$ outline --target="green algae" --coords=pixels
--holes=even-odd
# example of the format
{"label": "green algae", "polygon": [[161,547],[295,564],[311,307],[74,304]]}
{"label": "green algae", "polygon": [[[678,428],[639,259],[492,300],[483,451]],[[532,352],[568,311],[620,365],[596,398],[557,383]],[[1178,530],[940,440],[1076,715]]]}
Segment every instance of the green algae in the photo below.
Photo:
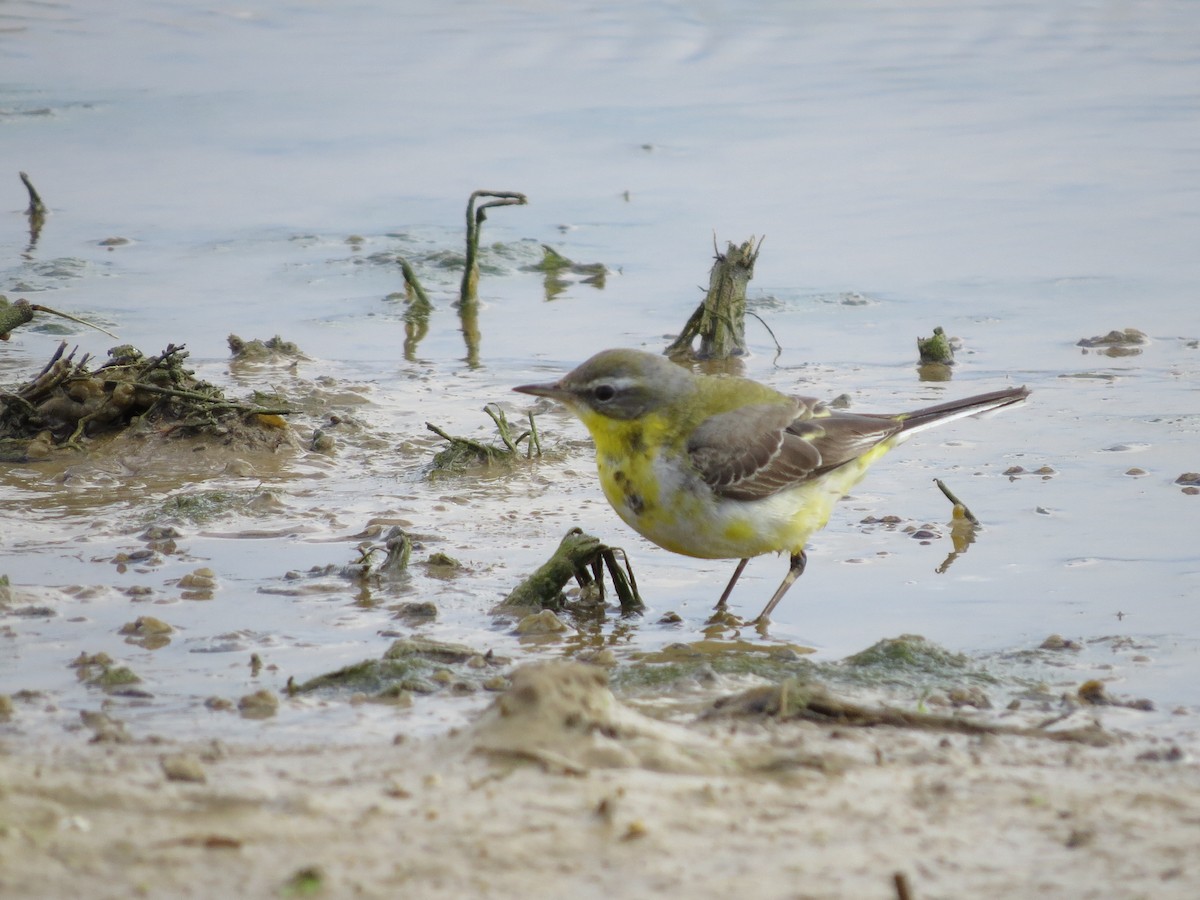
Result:
{"label": "green algae", "polygon": [[498,685],[494,680],[498,669],[509,666],[510,660],[488,652],[483,653],[464,645],[441,642],[419,637],[408,637],[395,640],[381,658],[365,660],[313,678],[299,684],[289,683],[288,694],[320,692],[342,695],[361,694],[380,702],[394,702],[407,693],[429,694],[448,688],[457,693],[470,693],[482,688],[492,689]]}
{"label": "green algae", "polygon": [[790,644],[763,645],[741,640],[704,639],[696,642],[671,644],[657,651],[632,654],[633,662],[613,673],[613,688],[635,692],[659,690],[686,680],[705,680],[715,676],[755,677],[771,682],[797,677],[810,677],[821,667],[805,657],[813,652],[811,648]]}

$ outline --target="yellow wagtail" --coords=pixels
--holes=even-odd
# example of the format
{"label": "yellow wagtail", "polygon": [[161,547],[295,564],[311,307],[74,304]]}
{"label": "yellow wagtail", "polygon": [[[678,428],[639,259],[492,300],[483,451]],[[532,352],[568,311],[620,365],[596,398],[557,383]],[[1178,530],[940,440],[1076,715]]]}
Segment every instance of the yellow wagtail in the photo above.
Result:
{"label": "yellow wagtail", "polygon": [[1024,387],[1007,388],[900,414],[856,414],[834,410],[814,399],[789,396],[747,378],[696,374],[652,353],[625,349],[602,351],[554,383],[518,386],[514,390],[559,401],[581,419],[593,438],[603,493],[621,518],[641,535],[669,551],[700,558],[740,560],[716,607],[722,609],[750,558],[769,552],[789,552],[790,570],[756,621],[763,624],[805,567],[807,539],[827,524],[835,503],[862,479],[870,465],[891,449],[918,432],[946,422],[1020,403],[1030,392]]}

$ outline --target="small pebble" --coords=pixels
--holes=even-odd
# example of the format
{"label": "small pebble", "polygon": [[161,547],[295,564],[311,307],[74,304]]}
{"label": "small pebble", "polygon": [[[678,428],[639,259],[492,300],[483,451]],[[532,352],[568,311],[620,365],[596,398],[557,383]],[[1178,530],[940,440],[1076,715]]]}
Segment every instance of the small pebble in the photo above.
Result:
{"label": "small pebble", "polygon": [[515,629],[518,634],[525,635],[540,635],[561,633],[569,630],[570,626],[564,622],[551,610],[541,610],[543,611],[526,616],[519,621]]}
{"label": "small pebble", "polygon": [[163,756],[160,760],[160,765],[167,779],[173,781],[180,781],[196,783],[206,783],[206,775],[203,765],[197,757],[191,754],[182,753]]}
{"label": "small pebble", "polygon": [[633,820],[628,825],[625,832],[620,839],[623,841],[629,841],[643,838],[648,834],[648,830],[645,824],[640,820]]}
{"label": "small pebble", "polygon": [[255,477],[255,472],[254,467],[247,461],[240,459],[232,459],[225,465],[225,474],[237,477]]}
{"label": "small pebble", "polygon": [[275,694],[265,689],[263,689],[243,697],[238,701],[238,708],[242,717],[252,719],[267,718],[275,715],[279,706],[279,699]]}
{"label": "small pebble", "polygon": [[318,429],[313,435],[310,448],[314,452],[325,454],[330,454],[336,449],[336,441],[333,436],[322,430]]}
{"label": "small pebble", "polygon": [[1077,650],[1081,649],[1079,643],[1072,640],[1066,639],[1057,634],[1051,634],[1039,645],[1039,649],[1052,650],[1058,651],[1063,650]]}
{"label": "small pebble", "polygon": [[133,622],[126,624],[119,630],[119,634],[140,636],[165,635],[173,633],[174,629],[167,623],[157,618],[150,616],[140,616]]}
{"label": "small pebble", "polygon": [[192,589],[211,589],[216,587],[216,578],[215,573],[211,568],[205,567],[201,567],[181,577],[178,583],[180,587]]}

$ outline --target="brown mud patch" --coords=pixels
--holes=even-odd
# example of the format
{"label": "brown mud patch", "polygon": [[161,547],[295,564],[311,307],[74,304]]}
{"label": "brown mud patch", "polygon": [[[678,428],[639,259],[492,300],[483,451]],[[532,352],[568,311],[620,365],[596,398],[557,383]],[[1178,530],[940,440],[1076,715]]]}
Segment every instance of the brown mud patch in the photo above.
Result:
{"label": "brown mud patch", "polygon": [[610,694],[600,670],[579,664],[555,663],[519,668],[512,685],[472,726],[444,737],[384,746],[281,748],[195,743],[97,743],[0,754],[0,887],[10,896],[423,896],[630,896],[893,897],[898,872],[917,897],[1192,897],[1200,880],[1194,850],[1200,831],[1200,769],[1180,751],[1121,734],[1105,747],[1012,734],[960,734],[886,726],[857,727],[767,716],[699,718],[687,724],[664,723],[637,713]]}

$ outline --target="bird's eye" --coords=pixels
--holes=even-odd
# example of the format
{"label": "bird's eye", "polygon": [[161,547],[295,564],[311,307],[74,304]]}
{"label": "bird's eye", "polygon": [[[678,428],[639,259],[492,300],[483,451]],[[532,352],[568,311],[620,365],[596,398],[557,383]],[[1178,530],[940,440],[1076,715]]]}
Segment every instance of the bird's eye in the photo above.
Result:
{"label": "bird's eye", "polygon": [[602,384],[597,386],[593,390],[593,396],[597,401],[602,403],[610,401],[616,396],[616,390],[611,384]]}

